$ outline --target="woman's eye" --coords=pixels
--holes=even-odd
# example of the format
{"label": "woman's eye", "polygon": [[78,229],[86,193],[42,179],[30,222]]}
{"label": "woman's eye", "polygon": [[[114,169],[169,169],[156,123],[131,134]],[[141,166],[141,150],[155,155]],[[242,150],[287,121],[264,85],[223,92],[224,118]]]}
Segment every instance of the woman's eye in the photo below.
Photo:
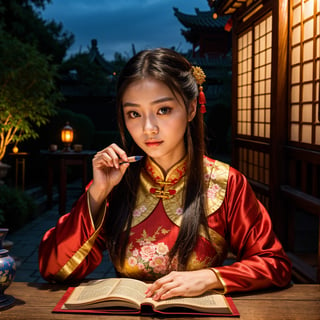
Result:
{"label": "woman's eye", "polygon": [[138,113],[135,111],[130,111],[126,114],[128,114],[129,118],[135,118],[139,117],[139,113]]}
{"label": "woman's eye", "polygon": [[161,115],[165,115],[169,113],[170,113],[171,109],[172,108],[167,107],[163,107],[159,109],[158,113]]}

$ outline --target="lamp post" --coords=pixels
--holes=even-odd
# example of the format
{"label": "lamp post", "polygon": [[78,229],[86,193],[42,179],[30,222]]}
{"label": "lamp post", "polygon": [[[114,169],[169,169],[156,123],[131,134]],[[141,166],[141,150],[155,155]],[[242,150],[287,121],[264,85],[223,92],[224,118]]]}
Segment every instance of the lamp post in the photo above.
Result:
{"label": "lamp post", "polygon": [[73,140],[73,129],[70,125],[68,121],[65,126],[63,128],[61,132],[61,139],[65,146],[63,150],[64,152],[68,152],[71,151],[70,146]]}

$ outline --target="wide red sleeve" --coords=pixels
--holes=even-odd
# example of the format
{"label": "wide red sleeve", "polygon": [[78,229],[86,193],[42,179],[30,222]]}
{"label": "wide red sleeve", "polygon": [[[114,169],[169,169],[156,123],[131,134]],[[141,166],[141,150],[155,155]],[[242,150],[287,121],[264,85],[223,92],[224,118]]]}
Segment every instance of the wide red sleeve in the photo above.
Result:
{"label": "wide red sleeve", "polygon": [[226,292],[243,291],[248,291],[275,286],[283,287],[289,283],[291,278],[291,262],[285,253],[281,244],[273,231],[271,220],[267,211],[262,204],[258,201],[247,180],[243,175],[233,168],[230,168],[226,197],[221,208],[225,223],[225,235],[230,245],[230,249],[237,257],[236,262],[230,265],[214,268],[217,272],[225,287]]}
{"label": "wide red sleeve", "polygon": [[68,214],[61,216],[56,225],[45,233],[41,241],[39,248],[39,269],[42,277],[48,281],[56,281],[60,282],[67,281],[80,281],[90,273],[101,263],[103,252],[105,249],[105,241],[102,236],[103,232],[101,225],[96,229],[90,215],[87,199],[87,193],[84,193],[79,199]]}

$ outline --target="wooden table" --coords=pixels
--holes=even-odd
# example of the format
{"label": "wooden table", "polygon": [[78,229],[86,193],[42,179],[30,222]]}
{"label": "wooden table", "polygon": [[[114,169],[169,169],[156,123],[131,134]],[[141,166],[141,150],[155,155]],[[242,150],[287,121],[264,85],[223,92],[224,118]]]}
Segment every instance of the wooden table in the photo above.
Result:
{"label": "wooden table", "polygon": [[[15,162],[15,187],[18,188],[20,184],[22,191],[24,191],[25,185],[25,177],[26,163],[26,159],[29,155],[29,153],[25,152],[18,152],[16,153],[10,153],[9,155],[14,158]],[[20,179],[20,183],[19,181]]]}
{"label": "wooden table", "polygon": [[45,155],[47,159],[48,177],[47,192],[48,206],[51,207],[52,205],[52,192],[54,176],[54,169],[57,168],[58,169],[59,189],[59,211],[60,215],[66,214],[66,204],[67,168],[69,166],[82,166],[82,184],[83,190],[88,182],[87,172],[87,168],[88,160],[97,152],[90,150],[85,150],[80,152],[70,151],[69,152],[59,151],[54,152],[48,151],[41,151],[41,154]]}
{"label": "wooden table", "polygon": [[[320,320],[320,285],[294,285],[286,289],[278,290],[270,290],[247,294],[236,294],[232,295],[234,302],[240,313],[240,320],[302,320]],[[15,305],[6,310],[0,311],[0,319],[4,319],[8,320],[15,319],[28,319],[33,320],[42,319],[87,319],[85,320],[109,318],[117,320],[120,319],[153,319],[150,317],[128,316],[121,316],[117,315],[113,316],[70,314],[54,314],[51,312],[68,287],[63,285],[38,284],[19,282],[13,282],[9,288],[4,292],[15,297],[16,301]],[[233,319],[226,317],[213,318],[207,317],[193,317],[192,319]],[[181,318],[170,318],[173,319],[183,319]]]}

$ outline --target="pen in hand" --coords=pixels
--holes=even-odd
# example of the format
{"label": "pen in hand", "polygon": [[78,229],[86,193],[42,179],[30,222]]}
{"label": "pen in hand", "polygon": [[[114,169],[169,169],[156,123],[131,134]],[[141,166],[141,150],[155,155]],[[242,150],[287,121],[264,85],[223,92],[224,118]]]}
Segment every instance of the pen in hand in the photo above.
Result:
{"label": "pen in hand", "polygon": [[142,159],[144,157],[142,156],[130,156],[129,158],[128,156],[128,161],[123,161],[119,163],[121,165],[122,164],[136,162]]}

